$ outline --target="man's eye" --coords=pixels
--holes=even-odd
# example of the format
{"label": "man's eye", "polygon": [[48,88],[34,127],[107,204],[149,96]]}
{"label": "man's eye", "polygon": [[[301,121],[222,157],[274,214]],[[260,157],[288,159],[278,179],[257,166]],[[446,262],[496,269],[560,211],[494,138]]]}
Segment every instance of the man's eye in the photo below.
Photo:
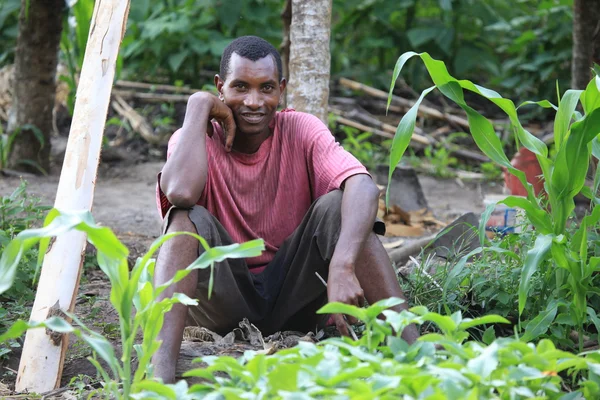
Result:
{"label": "man's eye", "polygon": [[275,88],[271,85],[267,85],[263,87],[263,90],[269,92],[273,90]]}
{"label": "man's eye", "polygon": [[243,90],[245,89],[245,85],[243,84],[237,84],[234,86],[236,89]]}

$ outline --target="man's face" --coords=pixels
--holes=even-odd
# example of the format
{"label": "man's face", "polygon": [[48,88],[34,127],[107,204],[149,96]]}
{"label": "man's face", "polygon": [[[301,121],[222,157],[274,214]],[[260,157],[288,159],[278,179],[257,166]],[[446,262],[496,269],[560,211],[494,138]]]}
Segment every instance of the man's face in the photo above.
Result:
{"label": "man's face", "polygon": [[274,58],[269,55],[256,61],[252,61],[233,52],[230,60],[229,69],[225,82],[219,76],[215,76],[215,83],[222,99],[231,109],[239,132],[248,135],[254,135],[268,132],[269,124],[274,117],[283,91],[286,83],[284,79],[279,81],[278,71]]}

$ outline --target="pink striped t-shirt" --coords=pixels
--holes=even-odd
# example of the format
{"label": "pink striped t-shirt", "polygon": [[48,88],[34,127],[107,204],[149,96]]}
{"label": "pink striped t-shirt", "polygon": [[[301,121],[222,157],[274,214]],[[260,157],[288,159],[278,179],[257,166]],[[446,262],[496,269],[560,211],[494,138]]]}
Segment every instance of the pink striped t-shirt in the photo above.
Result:
{"label": "pink striped t-shirt", "polygon": [[[273,258],[277,250],[299,225],[311,205],[318,197],[340,187],[344,180],[355,174],[368,174],[367,170],[358,160],[339,145],[327,127],[316,116],[291,110],[285,110],[277,113],[271,124],[274,133],[264,141],[254,154],[246,154],[234,151],[227,153],[224,148],[221,126],[213,122],[215,133],[212,138],[206,137],[206,148],[208,164],[208,174],[205,187],[197,204],[203,206],[218,219],[234,241],[239,243],[259,238],[264,240],[266,249],[260,256],[247,259],[250,270],[255,273],[260,272]],[[158,184],[157,189],[157,205],[163,218],[171,205]],[[180,131],[176,131],[171,137],[168,147],[167,159],[176,147]]]}

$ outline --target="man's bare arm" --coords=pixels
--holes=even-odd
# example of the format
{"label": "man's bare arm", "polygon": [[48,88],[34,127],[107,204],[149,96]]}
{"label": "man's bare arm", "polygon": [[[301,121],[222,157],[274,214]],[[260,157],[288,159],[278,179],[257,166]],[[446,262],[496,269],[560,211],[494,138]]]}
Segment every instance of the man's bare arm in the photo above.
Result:
{"label": "man's bare arm", "polygon": [[226,149],[230,151],[235,135],[235,123],[230,109],[211,93],[200,92],[191,96],[187,105],[185,118],[181,131],[181,136],[173,152],[165,164],[161,175],[160,186],[170,203],[177,207],[184,208],[191,208],[200,197],[205,185],[208,171],[205,142],[207,134],[212,137],[212,126],[209,121],[214,118],[222,123],[224,131]]}

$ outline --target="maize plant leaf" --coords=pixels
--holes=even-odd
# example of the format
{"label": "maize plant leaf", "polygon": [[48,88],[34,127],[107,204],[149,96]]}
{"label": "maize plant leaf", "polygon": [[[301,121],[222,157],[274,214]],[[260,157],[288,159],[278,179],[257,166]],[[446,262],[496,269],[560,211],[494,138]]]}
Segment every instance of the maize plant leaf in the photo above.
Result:
{"label": "maize plant leaf", "polygon": [[559,302],[554,300],[549,303],[545,310],[543,311],[533,319],[527,323],[525,327],[525,331],[521,339],[523,341],[528,342],[533,340],[546,333],[556,316],[558,308]]}
{"label": "maize plant leaf", "polygon": [[[600,160],[600,142],[598,134],[592,141],[592,154],[596,159]],[[596,198],[600,184],[600,167],[597,166],[596,169],[594,177],[593,190],[593,197]]]}
{"label": "maize plant leaf", "polygon": [[596,328],[599,333],[600,331],[600,318],[598,318],[598,317],[595,310],[593,308],[589,307],[587,307],[587,313],[592,323],[593,323]]}
{"label": "maize plant leaf", "polygon": [[586,233],[587,227],[592,227],[596,225],[600,220],[600,207],[594,207],[591,214],[583,218],[580,225],[574,235],[572,240],[571,247],[574,251],[578,251],[581,249],[582,243],[586,241]]}
{"label": "maize plant leaf", "polygon": [[524,263],[521,273],[521,276],[518,293],[519,303],[519,315],[521,315],[524,309],[531,284],[531,278],[538,269],[540,265],[545,258],[553,242],[553,236],[551,235],[539,234],[536,240],[534,247],[528,251]]}
{"label": "maize plant leaf", "polygon": [[386,115],[392,100],[393,94],[393,89],[404,65],[409,59],[418,54],[414,52],[406,52],[399,57],[394,68],[392,79],[389,91],[386,109]]}
{"label": "maize plant leaf", "polygon": [[496,206],[495,203],[487,206],[480,218],[479,229],[478,229],[480,245],[483,246],[486,244],[487,235],[486,237],[486,226],[488,221]]}
{"label": "maize plant leaf", "polygon": [[500,202],[512,208],[513,207],[522,209],[526,214],[529,220],[538,231],[543,234],[549,234],[553,232],[552,222],[549,214],[536,203],[521,197],[509,196]]}
{"label": "maize plant leaf", "polygon": [[553,204],[554,226],[555,233],[559,234],[564,232],[566,221],[570,214],[574,209],[574,196],[578,194],[585,184],[585,180],[589,165],[590,148],[589,144],[600,132],[600,109],[595,109],[592,113],[586,116],[583,120],[573,123],[571,129],[571,133],[568,137],[564,145],[557,154],[555,167],[552,176],[552,187],[557,192],[553,194],[556,198]]}
{"label": "maize plant leaf", "polygon": [[526,101],[520,104],[517,108],[517,110],[522,107],[529,105],[537,105],[543,108],[551,108],[558,111],[558,107],[551,103],[551,102],[547,100],[543,100],[541,101],[536,101],[538,102],[532,101]]}
{"label": "maize plant leaf", "polygon": [[557,149],[561,148],[568,135],[569,127],[572,118],[582,92],[581,90],[567,90],[564,94],[559,104],[554,123],[554,139]]}
{"label": "maize plant leaf", "polygon": [[396,130],[390,152],[388,182],[386,193],[386,204],[389,204],[389,190],[392,180],[392,175],[396,167],[400,162],[403,155],[408,147],[412,135],[415,127],[418,109],[425,96],[435,88],[435,85],[423,91],[416,102],[402,118]]}
{"label": "maize plant leaf", "polygon": [[585,91],[581,94],[581,101],[585,114],[589,114],[595,109],[600,107],[600,90],[596,84],[596,80],[598,77],[595,79],[591,80],[587,86]]}
{"label": "maize plant leaf", "polygon": [[[514,103],[509,99],[502,98],[498,93],[475,84],[467,80],[457,80],[449,74],[444,63],[440,61],[432,59],[428,53],[422,53],[420,55],[425,64],[432,79],[437,86],[440,87],[448,83],[454,82],[463,88],[478,94],[486,98],[496,105],[507,114],[516,133],[518,138],[523,144],[527,148],[536,154],[545,157],[547,156],[547,147],[542,141],[529,133],[520,124]],[[466,105],[463,100],[459,102],[453,99],[451,99],[464,109],[463,105]],[[473,128],[470,123],[472,133]]]}
{"label": "maize plant leaf", "polygon": [[326,304],[317,311],[318,314],[343,314],[351,316],[355,318],[364,322],[368,320],[367,314],[366,310],[358,307],[342,303],[336,302]]}

